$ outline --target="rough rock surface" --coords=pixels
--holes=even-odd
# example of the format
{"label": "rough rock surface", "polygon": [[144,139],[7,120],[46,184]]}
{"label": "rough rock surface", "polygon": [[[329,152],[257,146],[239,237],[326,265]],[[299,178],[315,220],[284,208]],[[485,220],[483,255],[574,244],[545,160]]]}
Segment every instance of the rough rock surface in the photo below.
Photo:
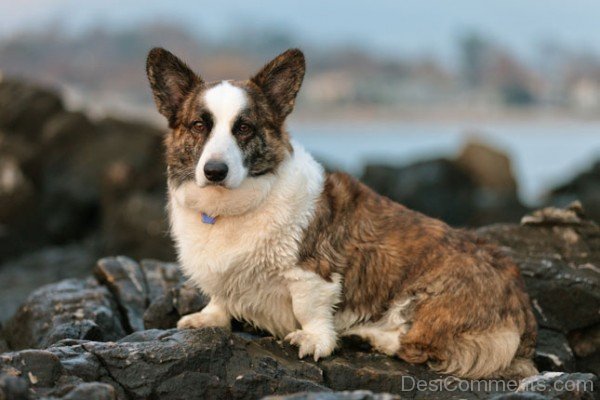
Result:
{"label": "rough rock surface", "polygon": [[[567,210],[563,213],[551,212],[538,212],[531,216],[524,218],[524,225],[498,225],[482,228],[478,231],[480,235],[500,243],[519,265],[538,318],[539,326],[567,333],[573,330],[594,326],[600,322],[600,226],[586,219],[575,220],[573,210]],[[565,219],[560,219],[561,214]]]}
{"label": "rough rock surface", "polygon": [[9,346],[14,349],[33,348],[45,348],[60,340],[68,338],[76,339],[115,340],[127,334],[121,322],[122,317],[117,308],[117,304],[107,288],[98,284],[92,277],[85,280],[70,279],[54,284],[44,286],[33,292],[12,319],[8,321],[4,330],[5,336]]}
{"label": "rough rock surface", "polygon": [[[541,327],[535,361],[541,371],[558,371],[522,383],[512,382],[507,386],[493,386],[490,381],[462,381],[432,373],[424,366],[407,364],[397,359],[370,352],[367,344],[348,337],[332,356],[319,362],[297,359],[297,349],[240,324],[234,324],[233,333],[218,329],[184,330],[173,329],[180,316],[200,310],[208,302],[182,276],[175,264],[146,260],[139,263],[126,257],[104,258],[97,263],[95,277],[82,280],[73,279],[40,288],[32,294],[6,326],[1,335],[11,349],[0,356],[0,398],[128,399],[161,398],[259,399],[264,396],[279,395],[281,399],[476,399],[594,399],[598,394],[598,379],[592,372],[597,371],[598,335],[598,266],[600,228],[583,217],[576,207],[569,210],[544,210],[526,218],[524,225],[497,225],[478,230],[482,236],[498,241],[520,264],[535,305]],[[565,388],[565,382],[576,386]]]}

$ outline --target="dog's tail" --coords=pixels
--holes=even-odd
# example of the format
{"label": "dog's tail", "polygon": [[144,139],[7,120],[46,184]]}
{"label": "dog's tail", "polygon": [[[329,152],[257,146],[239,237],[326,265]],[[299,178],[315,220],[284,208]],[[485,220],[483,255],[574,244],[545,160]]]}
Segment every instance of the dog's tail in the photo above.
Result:
{"label": "dog's tail", "polygon": [[519,346],[520,336],[515,329],[502,329],[487,333],[466,333],[449,343],[445,351],[429,363],[430,367],[437,372],[473,379],[487,378],[497,376],[500,371],[507,370],[510,366]]}
{"label": "dog's tail", "polygon": [[524,377],[533,375],[538,372],[530,358],[521,355],[521,338],[516,327],[508,327],[488,332],[478,333],[465,333],[448,341],[442,350],[427,352],[422,347],[413,349],[410,343],[403,343],[400,352],[400,357],[410,362],[423,362],[426,358],[431,369],[437,372],[469,379],[500,378],[520,379]]}

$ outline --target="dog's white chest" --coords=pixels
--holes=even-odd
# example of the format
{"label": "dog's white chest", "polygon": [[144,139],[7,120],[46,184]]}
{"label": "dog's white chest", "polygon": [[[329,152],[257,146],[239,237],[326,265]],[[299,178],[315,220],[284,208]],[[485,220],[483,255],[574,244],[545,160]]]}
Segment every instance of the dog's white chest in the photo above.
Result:
{"label": "dog's white chest", "polygon": [[283,274],[296,266],[298,246],[297,230],[290,226],[274,226],[266,222],[273,219],[273,215],[264,215],[265,222],[260,218],[225,218],[217,221],[212,225],[202,223],[199,216],[195,216],[187,210],[172,210],[173,229],[179,247],[180,259],[184,270],[207,295],[218,298],[227,308],[230,314],[237,318],[246,320],[262,328],[282,336],[295,329],[297,324],[293,316],[290,295]]}
{"label": "dog's white chest", "polygon": [[[313,217],[317,199],[322,190],[323,171],[302,148],[297,148],[294,157],[283,165],[268,195],[257,207],[240,215],[217,217],[214,225],[203,223],[200,210],[185,205],[188,198],[192,204],[203,194],[193,187],[170,190],[170,210],[172,233],[178,248],[179,258],[184,271],[206,294],[219,300],[234,317],[244,319],[280,337],[298,328],[285,275],[297,267],[299,248],[306,228]],[[236,207],[235,203],[230,201],[230,207]],[[202,199],[209,205],[208,199]]]}

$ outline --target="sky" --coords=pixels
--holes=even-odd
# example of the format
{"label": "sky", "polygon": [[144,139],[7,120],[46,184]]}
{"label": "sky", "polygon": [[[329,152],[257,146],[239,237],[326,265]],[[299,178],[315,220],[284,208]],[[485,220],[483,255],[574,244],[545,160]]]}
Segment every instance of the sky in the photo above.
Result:
{"label": "sky", "polygon": [[126,28],[147,21],[164,21],[182,24],[196,34],[222,38],[248,28],[273,28],[289,31],[298,38],[300,47],[305,41],[318,45],[356,44],[386,55],[431,55],[444,58],[455,53],[457,39],[466,32],[477,31],[527,57],[537,45],[549,40],[577,49],[600,52],[600,0],[371,0],[367,1],[309,0],[296,1],[266,0],[259,1],[237,0],[202,1],[196,0],[167,1],[135,0],[0,0],[0,38],[31,29],[42,29],[50,24],[66,26],[67,31],[74,33],[100,25],[110,28]]}

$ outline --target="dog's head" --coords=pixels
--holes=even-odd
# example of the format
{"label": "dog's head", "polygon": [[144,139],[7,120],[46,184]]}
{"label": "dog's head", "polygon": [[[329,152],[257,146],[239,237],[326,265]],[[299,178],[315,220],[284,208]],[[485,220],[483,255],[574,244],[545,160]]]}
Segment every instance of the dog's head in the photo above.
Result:
{"label": "dog's head", "polygon": [[171,130],[166,139],[166,144],[169,186],[173,188],[193,184],[196,188],[217,191],[232,191],[248,185],[248,181],[259,180],[275,173],[278,167],[292,151],[289,137],[284,127],[284,121],[293,109],[296,97],[304,77],[305,63],[302,52],[296,49],[288,50],[268,63],[253,77],[246,81],[227,81],[207,83],[176,56],[160,47],[150,50],[147,61],[147,74],[159,112],[167,118]]}

